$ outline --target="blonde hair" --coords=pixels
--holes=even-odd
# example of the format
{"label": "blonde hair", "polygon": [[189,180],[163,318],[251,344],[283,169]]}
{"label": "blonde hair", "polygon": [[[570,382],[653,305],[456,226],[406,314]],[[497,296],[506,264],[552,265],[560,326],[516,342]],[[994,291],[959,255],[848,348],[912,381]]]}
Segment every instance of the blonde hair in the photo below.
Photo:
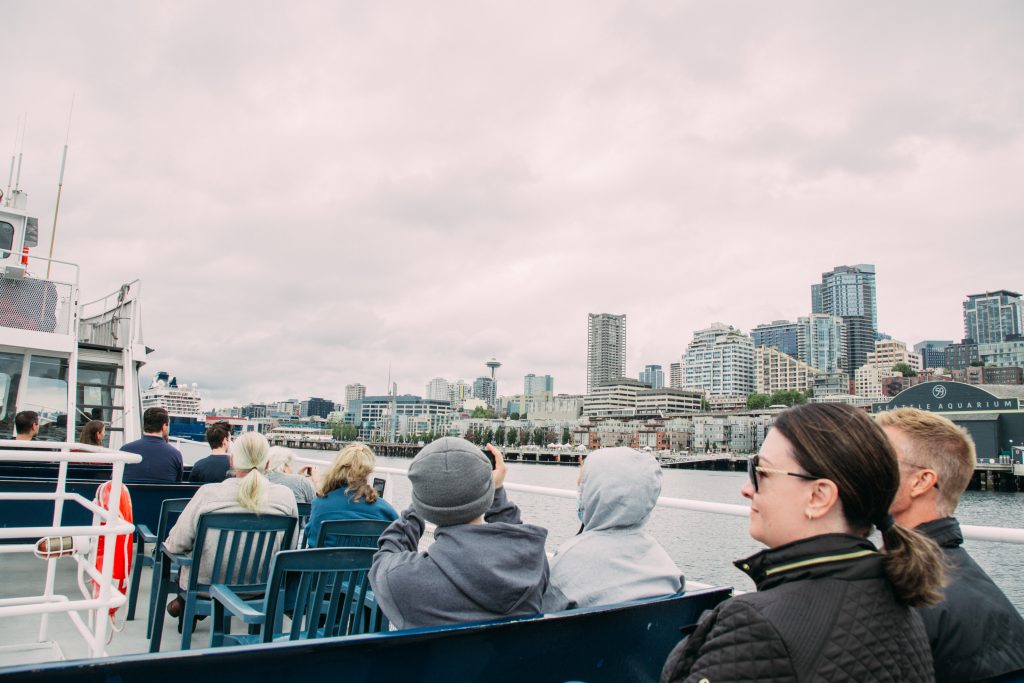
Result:
{"label": "blonde hair", "polygon": [[976,464],[976,451],[974,442],[968,432],[941,415],[913,408],[900,408],[881,413],[874,418],[880,426],[897,428],[907,436],[905,453],[899,454],[906,457],[908,464],[935,470],[939,483],[939,513],[946,516],[952,515],[958,504],[961,495],[970,483]]}
{"label": "blonde hair", "polygon": [[244,476],[236,499],[240,506],[253,512],[260,513],[267,507],[270,483],[262,473],[266,466],[269,452],[269,444],[266,438],[257,432],[246,432],[231,443],[232,464],[236,474],[247,472]]}
{"label": "blonde hair", "polygon": [[269,460],[267,466],[267,472],[275,472],[284,473],[285,468],[293,464],[295,456],[294,452],[290,449],[280,446],[274,446],[269,449]]}
{"label": "blonde hair", "polygon": [[365,443],[353,442],[342,449],[321,477],[317,494],[322,498],[332,491],[344,487],[346,492],[353,495],[353,501],[357,502],[363,499],[368,503],[374,503],[377,499],[377,493],[367,482],[375,467],[375,457],[373,452]]}

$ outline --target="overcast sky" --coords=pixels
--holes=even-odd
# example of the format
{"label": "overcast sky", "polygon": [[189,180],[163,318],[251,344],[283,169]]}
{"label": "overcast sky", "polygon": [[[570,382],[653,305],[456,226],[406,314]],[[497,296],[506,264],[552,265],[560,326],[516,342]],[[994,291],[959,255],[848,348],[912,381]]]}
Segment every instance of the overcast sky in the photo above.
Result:
{"label": "overcast sky", "polygon": [[313,395],[342,400],[344,384],[362,382],[370,393],[385,393],[389,369],[401,392],[420,394],[431,377],[473,380],[491,355],[500,359],[499,393],[519,392],[524,373],[553,374],[557,393],[584,391],[587,312],[628,314],[628,373],[678,360],[695,330],[720,320],[748,331],[758,323],[808,314],[811,284],[837,264],[876,263],[880,329],[906,342],[962,337],[961,303],[969,292],[1024,288],[1024,3],[540,2],[0,2],[0,149],[4,184],[21,117],[27,115],[21,184],[41,225],[40,254],[48,250],[60,158],[72,96],[75,102],[55,256],[82,264],[82,299],[91,300],[134,278],[142,278],[145,342],[153,348],[143,374],[165,369],[201,387],[205,408]]}

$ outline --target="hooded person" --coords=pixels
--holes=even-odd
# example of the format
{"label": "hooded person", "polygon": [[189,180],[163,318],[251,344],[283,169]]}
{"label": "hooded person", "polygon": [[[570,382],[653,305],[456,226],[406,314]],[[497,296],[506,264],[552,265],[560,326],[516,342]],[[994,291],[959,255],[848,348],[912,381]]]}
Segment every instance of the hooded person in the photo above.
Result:
{"label": "hooded person", "polygon": [[[412,487],[412,504],[381,536],[369,577],[377,602],[393,626],[406,629],[539,614],[549,572],[545,551],[546,529],[522,523],[518,507],[508,500],[503,484],[507,469],[500,452],[491,445],[490,451],[495,457],[495,468],[480,449],[465,439],[448,437],[431,442],[418,453],[407,471]],[[425,551],[417,550],[427,521],[436,525],[433,544]]]}
{"label": "hooded person", "polygon": [[658,542],[644,531],[662,489],[662,471],[654,456],[629,448],[600,448],[588,456],[583,467],[578,507],[584,527],[580,533],[560,546],[551,561],[550,581],[543,599],[543,612],[616,603],[677,593],[684,585],[682,572]]}

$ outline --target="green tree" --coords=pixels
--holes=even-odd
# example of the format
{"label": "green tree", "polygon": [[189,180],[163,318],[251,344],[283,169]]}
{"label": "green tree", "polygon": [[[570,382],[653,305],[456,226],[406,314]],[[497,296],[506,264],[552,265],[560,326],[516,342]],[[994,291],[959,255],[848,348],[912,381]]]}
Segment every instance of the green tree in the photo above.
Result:
{"label": "green tree", "polygon": [[798,405],[806,403],[806,397],[799,390],[780,390],[775,392],[771,395],[769,405],[784,405],[789,406]]}
{"label": "green tree", "polygon": [[912,377],[917,376],[918,373],[910,367],[908,363],[902,362],[898,362],[893,366],[892,370],[898,372],[902,373],[904,377]]}
{"label": "green tree", "polygon": [[494,443],[495,439],[495,431],[491,428],[487,428],[484,432],[481,441],[481,445],[485,445],[488,443]]}
{"label": "green tree", "polygon": [[500,425],[494,432],[493,443],[499,446],[505,444],[505,435],[506,429],[504,425]]}
{"label": "green tree", "polygon": [[513,412],[509,414],[509,420],[519,420],[521,415],[517,412]]}
{"label": "green tree", "polygon": [[704,412],[708,412],[710,409],[710,404],[705,397],[701,397],[701,411]]}
{"label": "green tree", "polygon": [[536,427],[533,432],[533,441],[534,445],[541,446],[545,446],[545,430],[540,427]]}
{"label": "green tree", "polygon": [[747,396],[746,406],[748,410],[756,410],[766,408],[771,404],[771,398],[769,395],[761,393],[753,393]]}
{"label": "green tree", "polygon": [[571,435],[570,431],[568,427],[563,427],[561,441],[562,444],[569,444],[571,440]]}

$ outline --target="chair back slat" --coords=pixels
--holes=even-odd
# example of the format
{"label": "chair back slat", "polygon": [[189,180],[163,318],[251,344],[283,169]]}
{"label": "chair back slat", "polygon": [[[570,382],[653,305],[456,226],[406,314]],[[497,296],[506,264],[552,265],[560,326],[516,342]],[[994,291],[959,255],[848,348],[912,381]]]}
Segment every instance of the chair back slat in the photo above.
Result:
{"label": "chair back slat", "polygon": [[376,548],[380,536],[391,523],[387,521],[373,520],[327,520],[322,522],[317,535],[316,547],[367,547]]}
{"label": "chair back slat", "polygon": [[[262,592],[267,584],[274,554],[282,548],[289,548],[294,534],[296,522],[294,517],[274,515],[260,515],[249,513],[207,513],[201,515],[193,551],[193,558],[202,558],[203,548],[213,544],[215,548],[211,583],[222,583],[239,592]],[[189,590],[206,591],[210,584],[199,582],[199,571],[191,571],[189,578]],[[202,559],[196,559],[193,563],[196,567]]]}
{"label": "chair back slat", "polygon": [[157,526],[157,533],[158,545],[166,539],[169,532],[188,503],[192,499],[188,498],[180,499],[166,499],[162,501]]}

